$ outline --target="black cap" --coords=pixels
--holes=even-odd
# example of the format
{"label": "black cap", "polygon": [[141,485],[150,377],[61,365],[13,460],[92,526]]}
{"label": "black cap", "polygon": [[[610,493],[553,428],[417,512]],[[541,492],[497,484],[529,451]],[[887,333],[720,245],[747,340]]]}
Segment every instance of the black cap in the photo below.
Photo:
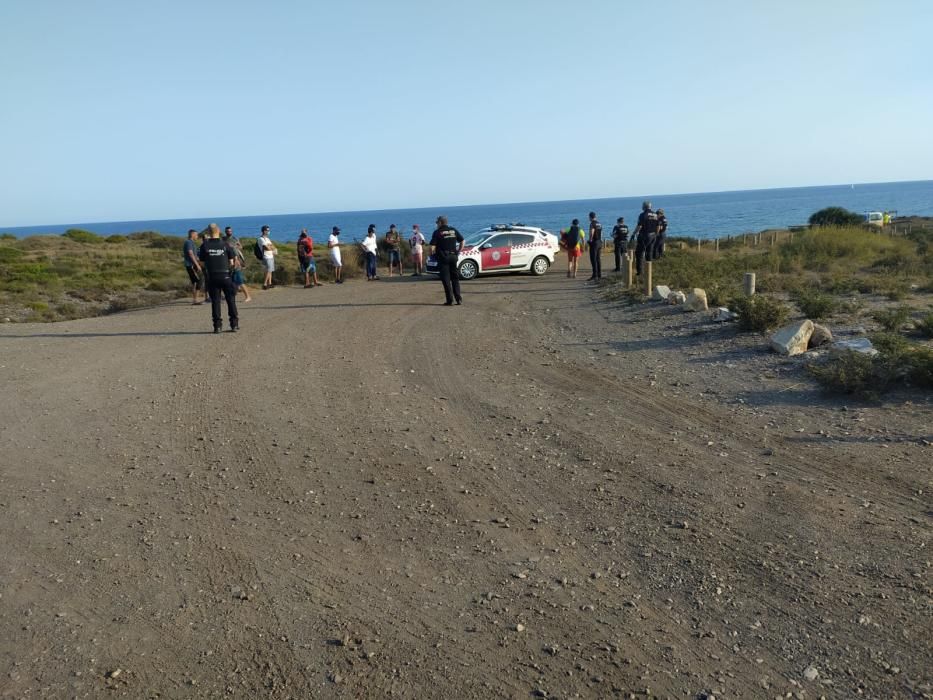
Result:
{"label": "black cap", "polygon": [[337,234],[341,233],[340,232],[340,228],[336,226],[332,227],[332,233]]}

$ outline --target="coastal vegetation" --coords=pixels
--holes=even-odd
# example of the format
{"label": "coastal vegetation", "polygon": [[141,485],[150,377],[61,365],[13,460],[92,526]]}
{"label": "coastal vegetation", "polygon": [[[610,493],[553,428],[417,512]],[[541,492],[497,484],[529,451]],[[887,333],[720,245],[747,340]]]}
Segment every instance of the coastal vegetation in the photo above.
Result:
{"label": "coastal vegetation", "polygon": [[809,225],[814,226],[858,226],[864,221],[864,217],[857,213],[845,209],[841,207],[827,207],[816,212],[809,217]]}

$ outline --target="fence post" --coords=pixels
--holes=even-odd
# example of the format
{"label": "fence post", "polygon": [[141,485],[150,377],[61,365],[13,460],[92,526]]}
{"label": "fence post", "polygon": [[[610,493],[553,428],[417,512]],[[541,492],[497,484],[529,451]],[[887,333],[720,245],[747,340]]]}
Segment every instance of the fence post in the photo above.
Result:
{"label": "fence post", "polygon": [[634,255],[630,253],[627,253],[625,259],[626,268],[625,269],[624,281],[626,289],[631,289],[634,283]]}
{"label": "fence post", "polygon": [[715,241],[714,245],[715,247],[715,252],[719,253],[719,238],[716,238]]}
{"label": "fence post", "polygon": [[701,240],[699,237],[697,240],[697,249],[698,251],[701,250]]}
{"label": "fence post", "polygon": [[747,296],[751,296],[755,294],[756,278],[756,273],[744,273],[743,288],[744,294]]}
{"label": "fence post", "polygon": [[644,261],[645,281],[645,294],[650,297],[652,294],[652,261]]}

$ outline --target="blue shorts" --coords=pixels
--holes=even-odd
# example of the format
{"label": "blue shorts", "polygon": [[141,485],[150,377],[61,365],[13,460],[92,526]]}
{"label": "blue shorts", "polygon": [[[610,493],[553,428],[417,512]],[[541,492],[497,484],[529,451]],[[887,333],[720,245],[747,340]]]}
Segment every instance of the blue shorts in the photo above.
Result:
{"label": "blue shorts", "polygon": [[388,249],[388,261],[390,265],[394,263],[401,264],[400,251],[396,249]]}
{"label": "blue shorts", "polygon": [[316,265],[314,259],[310,258],[303,262],[299,259],[299,268],[302,273],[316,273]]}

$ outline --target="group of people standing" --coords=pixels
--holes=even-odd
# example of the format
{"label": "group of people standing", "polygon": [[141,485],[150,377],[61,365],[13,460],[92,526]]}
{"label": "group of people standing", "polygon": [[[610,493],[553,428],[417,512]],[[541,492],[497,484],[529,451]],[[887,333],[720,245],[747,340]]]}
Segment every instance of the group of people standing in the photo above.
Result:
{"label": "group of people standing", "polygon": [[[226,300],[230,330],[236,332],[240,328],[236,300],[238,291],[243,291],[245,303],[252,300],[243,275],[246,260],[241,242],[233,233],[232,227],[226,227],[222,239],[218,224],[212,223],[201,232],[191,228],[183,247],[183,260],[192,286],[192,304],[199,305],[210,297],[214,332],[219,333],[222,327],[221,296]],[[430,243],[432,252],[437,256],[440,277],[445,291],[446,305],[461,304],[462,300],[456,266],[459,253],[463,245],[463,236],[454,228],[449,226],[444,216],[437,218],[437,227]],[[264,272],[263,290],[275,287],[273,276],[279,251],[270,237],[270,227],[263,225],[253,248],[254,256],[262,263]],[[299,268],[304,277],[304,288],[320,286],[314,254],[314,241],[306,229],[302,229],[296,244]],[[393,223],[384,237],[388,260],[388,277],[397,269],[400,277],[403,273],[400,233]],[[376,267],[378,248],[374,225],[370,225],[360,246],[366,257],[367,281],[379,280]],[[339,226],[334,226],[326,244],[336,284],[343,284]],[[420,276],[424,270],[424,247],[427,241],[415,223],[409,241],[414,269],[412,276]]]}
{"label": "group of people standing", "polygon": [[[641,275],[644,261],[659,259],[664,253],[668,223],[663,209],[653,210],[651,202],[645,200],[635,230],[631,235],[623,217],[618,218],[611,235],[614,249],[615,272],[620,272],[623,259],[629,254],[630,242],[634,242],[634,250],[636,274]],[[589,212],[589,230],[585,233],[578,219],[573,219],[569,228],[561,231],[563,244],[568,256],[568,277],[576,279],[578,262],[584,251],[588,247],[592,272],[588,279],[593,281],[601,279],[602,275],[601,255],[604,244],[602,227],[595,212]]]}

